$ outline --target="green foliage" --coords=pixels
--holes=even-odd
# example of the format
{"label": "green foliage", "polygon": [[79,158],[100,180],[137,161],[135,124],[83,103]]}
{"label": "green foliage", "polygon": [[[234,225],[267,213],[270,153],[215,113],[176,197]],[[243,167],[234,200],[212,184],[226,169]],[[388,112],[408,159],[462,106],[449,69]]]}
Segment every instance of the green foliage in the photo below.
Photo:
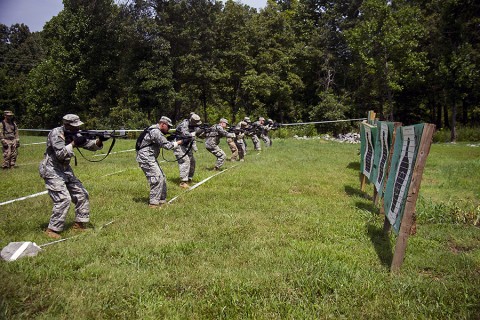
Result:
{"label": "green foliage", "polygon": [[[323,92],[319,94],[320,98],[320,103],[312,108],[309,114],[311,121],[319,121],[333,119],[343,120],[346,119],[346,115],[349,111],[347,106],[344,104],[343,99],[330,92]],[[325,124],[321,124],[322,132],[330,132],[336,135],[340,133],[344,133],[349,128],[349,124],[346,122],[337,122],[339,123]]]}
{"label": "green foliage", "polygon": [[[176,121],[195,111],[210,122],[224,116],[236,123],[244,114],[253,117],[264,116],[283,122],[308,121],[312,119],[331,120],[363,117],[368,110],[375,110],[380,117],[409,124],[427,121],[452,130],[450,139],[455,139],[456,121],[463,126],[480,124],[478,109],[480,98],[480,54],[478,26],[480,3],[469,0],[388,1],[378,0],[354,1],[268,1],[268,5],[260,11],[234,1],[188,0],[116,1],[108,0],[86,1],[65,1],[63,10],[49,21],[42,32],[32,34],[25,25],[0,26],[0,104],[14,110],[22,126],[45,128],[53,127],[66,112],[76,112],[98,125],[117,125],[117,119],[111,124],[108,118],[117,118],[118,109],[134,112],[132,124],[154,121],[164,114]],[[342,132],[349,129],[343,123],[321,127],[332,133]]]}
{"label": "green foliage", "polygon": [[417,211],[418,221],[422,223],[443,223],[466,224],[470,224],[480,226],[480,203],[475,204],[468,201],[458,201],[460,202],[453,201],[439,202],[439,203],[424,199],[425,198],[420,198],[418,201]]}
{"label": "green foliage", "polygon": [[[219,318],[238,319],[399,318],[440,318],[473,319],[479,314],[480,282],[478,275],[480,244],[477,226],[423,219],[419,211],[417,235],[410,237],[401,273],[393,275],[389,272],[396,236],[382,233],[384,217],[359,188],[357,146],[319,140],[275,139],[272,147],[257,153],[249,151],[244,162],[233,168],[231,163],[226,163],[227,170],[187,193],[178,186],[178,164],[161,162],[168,184],[168,199],[179,196],[173,203],[157,211],[147,208],[148,189],[145,177],[135,161],[134,140],[118,140],[113,153],[103,162],[89,163],[80,157],[74,170],[89,192],[91,204],[91,222],[94,228],[67,241],[44,247],[38,256],[0,263],[2,286],[0,293],[0,314],[6,319],[41,318],[108,319],[112,318],[135,319],[208,319]],[[467,146],[435,144],[431,149],[419,194],[428,206],[439,208],[447,193],[479,202],[478,183],[461,189],[449,183],[452,167],[456,167],[455,178],[478,180],[478,150]],[[0,226],[0,247],[14,241],[32,241],[40,245],[51,241],[41,233],[51,214],[51,200],[46,194],[3,205]],[[1,171],[2,187],[0,202],[44,191],[44,182],[38,175],[38,165],[46,145],[29,145],[20,150],[18,169]],[[199,144],[195,183],[214,175],[206,169],[213,165],[214,157]],[[79,235],[71,229],[75,214],[71,207],[63,237]],[[44,142],[45,138],[21,135],[22,143]],[[166,151],[164,157],[171,160],[174,155]]]}
{"label": "green foliage", "polygon": [[[476,127],[468,127],[460,126],[456,128],[457,136],[457,142],[480,142],[480,128]],[[449,142],[451,138],[451,130],[445,128],[441,128],[435,132],[433,139],[434,142]]]}

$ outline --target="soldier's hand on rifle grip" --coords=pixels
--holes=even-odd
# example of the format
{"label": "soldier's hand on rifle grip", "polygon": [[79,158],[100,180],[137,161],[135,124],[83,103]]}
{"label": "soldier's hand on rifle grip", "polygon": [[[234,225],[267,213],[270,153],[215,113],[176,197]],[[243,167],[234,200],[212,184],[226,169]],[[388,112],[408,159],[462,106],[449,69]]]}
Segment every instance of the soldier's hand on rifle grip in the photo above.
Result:
{"label": "soldier's hand on rifle grip", "polygon": [[76,136],[73,140],[73,146],[76,147],[81,147],[85,145],[87,141],[87,138],[83,136]]}
{"label": "soldier's hand on rifle grip", "polygon": [[104,134],[98,136],[98,139],[103,142],[109,140],[110,137],[108,133],[104,133]]}

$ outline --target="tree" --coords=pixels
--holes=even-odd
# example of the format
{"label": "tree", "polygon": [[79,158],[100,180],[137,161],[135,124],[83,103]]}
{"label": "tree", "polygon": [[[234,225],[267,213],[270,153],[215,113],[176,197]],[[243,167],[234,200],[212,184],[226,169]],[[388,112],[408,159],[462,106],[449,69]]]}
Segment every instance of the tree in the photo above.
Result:
{"label": "tree", "polygon": [[358,63],[354,65],[355,74],[361,79],[360,92],[369,95],[369,99],[379,114],[386,118],[408,122],[408,118],[400,117],[407,114],[396,112],[395,94],[400,93],[409,81],[417,81],[422,77],[422,73],[426,68],[426,54],[420,47],[420,41],[426,32],[421,20],[421,13],[417,7],[411,5],[405,0],[394,1],[374,0],[367,0],[361,5],[359,21],[354,27],[346,32],[349,45],[358,57]]}
{"label": "tree", "polygon": [[14,111],[19,121],[23,123],[26,110],[25,95],[28,73],[40,62],[43,57],[43,50],[41,44],[41,38],[39,33],[30,33],[28,26],[21,24],[15,24],[9,27],[2,24],[0,28],[0,101],[1,105]]}

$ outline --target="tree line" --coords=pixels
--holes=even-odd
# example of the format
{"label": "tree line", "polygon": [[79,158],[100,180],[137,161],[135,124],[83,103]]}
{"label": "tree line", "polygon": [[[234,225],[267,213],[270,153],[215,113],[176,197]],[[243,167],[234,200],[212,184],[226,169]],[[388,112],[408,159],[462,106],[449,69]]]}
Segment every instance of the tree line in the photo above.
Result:
{"label": "tree line", "polygon": [[[50,128],[57,125],[63,114],[74,112],[80,115],[91,128],[142,128],[166,114],[175,122],[194,110],[208,122],[214,122],[223,116],[234,122],[246,115],[269,117],[279,122],[316,121],[365,117],[367,110],[375,110],[381,119],[400,121],[406,124],[428,122],[451,129],[454,141],[456,125],[480,126],[480,2],[472,0],[268,0],[267,6],[260,10],[229,0],[225,2],[213,0],[132,0],[120,3],[109,0],[64,0],[64,9],[44,25],[42,32],[31,32],[25,24],[0,25],[0,103],[4,109],[13,109],[23,127]],[[337,132],[345,129],[344,124],[332,126],[332,130]]]}

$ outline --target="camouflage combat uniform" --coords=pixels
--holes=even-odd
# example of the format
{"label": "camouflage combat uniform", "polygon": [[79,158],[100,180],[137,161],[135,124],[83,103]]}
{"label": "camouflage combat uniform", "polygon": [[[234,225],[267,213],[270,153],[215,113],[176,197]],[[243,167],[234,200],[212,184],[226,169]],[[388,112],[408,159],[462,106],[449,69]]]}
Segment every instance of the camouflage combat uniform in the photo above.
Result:
{"label": "camouflage combat uniform", "polygon": [[[5,119],[0,122],[0,140],[2,144],[3,154],[3,159],[2,168],[6,169],[15,167],[16,161],[18,154],[18,147],[20,146],[18,129],[16,123],[12,120],[8,121],[6,116]],[[13,116],[13,113],[6,111],[5,115],[9,114]]]}
{"label": "camouflage combat uniform", "polygon": [[137,151],[136,161],[137,161],[140,167],[144,172],[150,186],[150,190],[149,201],[150,205],[157,205],[166,203],[167,191],[166,178],[158,163],[157,158],[159,155],[161,147],[168,150],[174,149],[177,145],[177,143],[168,141],[161,131],[158,123],[149,127],[149,130],[140,145],[140,150]]}
{"label": "camouflage combat uniform", "polygon": [[215,169],[219,169],[224,164],[226,157],[225,152],[218,146],[221,137],[234,138],[236,134],[232,133],[228,133],[220,124],[215,124],[217,125],[212,126],[206,134],[206,138],[205,143],[206,149],[214,155],[215,155],[217,159],[215,165]]}
{"label": "camouflage combat uniform", "polygon": [[[194,175],[196,166],[196,161],[193,154],[195,141],[192,141],[191,144],[183,145],[179,145],[175,147],[173,151],[179,165],[179,173],[181,182],[186,182],[191,181]],[[193,139],[192,133],[190,131],[191,128],[189,119],[185,119],[176,127],[176,135],[184,137],[189,137]],[[184,154],[187,153],[187,155]]]}
{"label": "camouflage combat uniform", "polygon": [[239,156],[239,151],[235,142],[235,139],[228,136],[226,140],[232,154],[230,158],[230,161],[237,161],[237,160]]}
{"label": "camouflage combat uniform", "polygon": [[235,130],[236,136],[234,140],[235,143],[238,151],[238,155],[239,161],[244,161],[244,158],[246,153],[246,149],[244,140],[245,134],[243,131],[247,127],[247,123],[243,121],[241,121],[235,126]]}
{"label": "camouflage combat uniform", "polygon": [[249,130],[250,132],[250,136],[254,145],[254,150],[257,151],[261,151],[261,147],[260,140],[257,134],[261,129],[261,125],[259,121],[252,123]]}
{"label": "camouflage combat uniform", "polygon": [[[90,209],[89,200],[89,194],[81,182],[74,174],[69,162],[74,155],[74,148],[71,143],[66,144],[64,126],[52,129],[49,134],[47,140],[47,146],[44,158],[41,162],[39,168],[40,175],[45,181],[46,188],[54,204],[48,228],[56,232],[61,232],[64,228],[65,222],[71,200],[75,205],[75,221],[83,223],[89,222]],[[87,140],[87,143],[82,148],[93,151],[102,149],[96,144],[96,140]]]}
{"label": "camouflage combat uniform", "polygon": [[265,147],[270,147],[272,143],[271,142],[270,137],[269,139],[268,133],[271,129],[271,127],[268,123],[267,125],[262,125],[260,128],[260,137],[263,141],[265,143]]}

